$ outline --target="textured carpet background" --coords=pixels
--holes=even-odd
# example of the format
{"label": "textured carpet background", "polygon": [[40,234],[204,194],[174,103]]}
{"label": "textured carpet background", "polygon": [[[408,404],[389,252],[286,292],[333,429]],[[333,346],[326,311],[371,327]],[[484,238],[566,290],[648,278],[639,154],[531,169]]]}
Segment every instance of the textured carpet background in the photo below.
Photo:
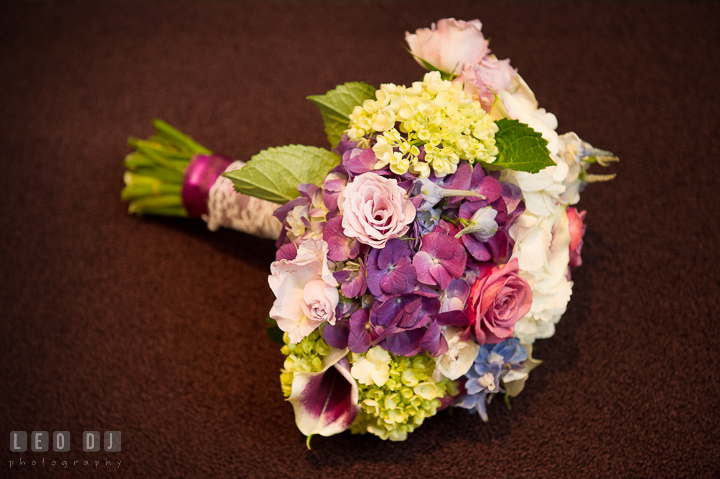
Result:
{"label": "textured carpet background", "polygon": [[[720,8],[717,3],[616,4],[612,3],[292,3],[168,2],[3,2],[0,8],[0,424],[0,477],[13,477],[365,477],[718,477],[720,466],[720,254],[720,137]],[[263,148],[293,143],[326,146],[320,115],[306,98],[347,81],[410,83],[424,73],[404,50],[404,33],[448,16],[481,20],[498,58],[510,58],[546,108],[558,115],[560,132],[575,131],[586,141],[620,155],[616,181],[587,188],[579,205],[588,211],[583,267],[576,271],[573,298],[554,338],[538,342],[536,356],[544,359],[509,412],[500,399],[490,404],[488,424],[462,410],[441,413],[400,444],[344,434],[331,438],[316,437],[309,452],[279,389],[278,372],[283,359],[276,344],[266,340],[263,320],[274,299],[266,281],[274,244],[231,231],[210,232],[198,221],[130,217],[119,198],[127,136],[149,136],[151,117],[163,118],[214,150],[245,160]],[[12,430],[71,431],[70,453],[10,453],[7,441]],[[122,452],[115,454],[81,452],[80,436],[84,430],[121,430]],[[51,460],[92,461],[87,465],[49,466]],[[20,459],[48,464],[8,468]],[[122,461],[119,471],[102,460]]]}

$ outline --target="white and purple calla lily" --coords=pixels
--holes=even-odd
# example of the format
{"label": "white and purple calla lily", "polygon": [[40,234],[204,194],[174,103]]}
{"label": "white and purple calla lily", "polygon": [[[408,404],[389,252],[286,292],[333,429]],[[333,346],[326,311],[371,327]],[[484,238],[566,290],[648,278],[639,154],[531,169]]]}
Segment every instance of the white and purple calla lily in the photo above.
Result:
{"label": "white and purple calla lily", "polygon": [[359,413],[360,407],[358,403],[358,385],[350,373],[350,365],[347,356],[348,349],[334,350],[323,360],[323,368],[320,372],[310,373],[296,373],[292,383],[291,396],[287,399],[293,406],[297,428],[308,437],[317,434],[324,436],[329,436],[340,433],[347,429]]}

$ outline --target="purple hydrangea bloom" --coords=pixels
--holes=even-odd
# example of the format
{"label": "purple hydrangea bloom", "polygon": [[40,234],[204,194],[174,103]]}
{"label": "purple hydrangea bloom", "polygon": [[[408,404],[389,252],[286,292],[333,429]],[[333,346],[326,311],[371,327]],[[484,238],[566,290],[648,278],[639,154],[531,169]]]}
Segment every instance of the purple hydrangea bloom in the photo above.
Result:
{"label": "purple hydrangea bloom", "polygon": [[334,212],[338,209],[337,200],[341,192],[345,187],[347,182],[348,176],[343,167],[337,167],[324,178],[323,185],[323,190],[322,194],[323,198],[323,202],[329,213]]}
{"label": "purple hydrangea bloom", "polygon": [[357,146],[358,142],[354,142],[350,141],[347,134],[343,134],[338,144],[332,151],[342,158],[345,152]]}
{"label": "purple hydrangea bloom", "polygon": [[404,241],[399,239],[390,239],[382,249],[373,249],[368,258],[367,269],[367,282],[370,292],[378,299],[412,292],[417,284],[417,273],[411,262],[412,251]]}
{"label": "purple hydrangea bloom", "polygon": [[279,261],[283,259],[290,261],[294,260],[297,256],[297,246],[293,243],[288,243],[280,247],[276,252],[276,261]]}
{"label": "purple hydrangea bloom", "polygon": [[342,225],[343,216],[337,216],[326,222],[323,232],[323,239],[328,245],[328,258],[336,262],[345,261],[349,259],[353,259],[358,256],[360,249],[360,244],[356,238],[350,238],[345,235]]}
{"label": "purple hydrangea bloom", "polygon": [[307,229],[306,235],[309,235],[313,225],[316,227],[315,233],[321,233],[325,223],[321,222],[311,223],[311,218],[322,219],[326,219],[326,211],[317,207],[318,202],[322,203],[323,190],[316,185],[309,183],[299,184],[297,188],[301,196],[286,203],[275,210],[273,214],[283,225],[276,244],[277,249],[298,238],[288,238],[288,231],[289,225],[287,219],[288,215],[298,206],[304,207],[303,216],[301,220]]}
{"label": "purple hydrangea bloom", "polygon": [[[471,179],[473,168],[466,162],[461,162],[458,167],[455,173],[450,175],[446,176],[442,182],[442,186],[452,189],[466,190],[470,189]],[[480,168],[481,167],[476,167],[476,169]]]}
{"label": "purple hydrangea bloom", "polygon": [[287,236],[287,228],[288,224],[286,220],[288,214],[297,206],[305,206],[310,204],[310,199],[303,196],[301,196],[290,201],[279,207],[274,211],[273,215],[281,222],[283,226],[276,242],[276,248],[280,249],[284,245],[288,244],[292,241]]}
{"label": "purple hydrangea bloom", "polygon": [[415,294],[406,294],[388,298],[386,301],[377,301],[373,306],[371,312],[370,319],[373,325],[388,328],[395,327],[405,329],[413,329],[425,326],[431,322],[431,316],[437,313],[440,308],[440,303],[438,299],[425,297]]}
{"label": "purple hydrangea bloom", "polygon": [[411,356],[419,353],[423,348],[433,355],[443,354],[447,347],[444,337],[439,338],[437,334],[442,334],[432,320],[432,316],[439,311],[440,303],[436,297],[425,297],[415,294],[408,294],[390,298],[385,302],[378,301],[373,305],[370,315],[370,322],[380,334],[374,341],[374,345],[380,343],[393,354],[405,356]]}
{"label": "purple hydrangea bloom", "polygon": [[347,298],[355,298],[364,295],[367,289],[366,276],[366,267],[361,261],[358,266],[351,268],[347,267],[340,271],[332,273],[335,278],[341,285],[341,293]]}
{"label": "purple hydrangea bloom", "polygon": [[513,216],[508,218],[508,224],[514,221],[515,217],[519,216],[525,211],[524,203],[522,200],[522,190],[518,186],[511,183],[501,183],[502,189],[502,196],[506,204],[507,210],[509,215]]}
{"label": "purple hydrangea bloom", "polygon": [[[501,197],[502,193],[502,186],[495,176],[487,174],[480,166],[474,168],[471,177],[471,183],[469,189],[483,195],[489,203],[494,201]],[[474,199],[470,199],[470,201],[474,201]]]}
{"label": "purple hydrangea bloom", "polygon": [[[408,294],[390,298],[386,301],[375,301],[371,310],[361,309],[354,312],[348,321],[337,321],[335,326],[327,325],[323,333],[328,344],[342,346],[346,345],[351,352],[364,353],[371,347],[379,345],[397,355],[412,356],[424,350],[433,356],[439,356],[445,353],[448,348],[443,326],[456,324],[457,319],[451,316],[459,312],[438,314],[440,303],[437,297],[439,293],[418,287],[418,293]],[[463,315],[464,325],[468,320]]]}
{"label": "purple hydrangea bloom", "polygon": [[370,148],[365,149],[359,148],[349,148],[342,155],[342,165],[346,167],[349,172],[352,176],[356,176],[374,170],[377,159],[375,152]]}
{"label": "purple hydrangea bloom", "polygon": [[323,338],[328,345],[337,349],[344,349],[348,347],[348,340],[350,327],[348,320],[336,320],[334,325],[329,323],[327,323],[322,332]]}
{"label": "purple hydrangea bloom", "polygon": [[323,330],[323,337],[330,346],[337,349],[341,349],[348,348],[351,352],[358,353],[365,353],[373,345],[373,341],[379,337],[380,333],[375,330],[369,321],[369,311],[366,309],[358,309],[346,320],[339,320],[333,325],[328,323]]}
{"label": "purple hydrangea bloom", "polygon": [[441,299],[441,312],[456,311],[464,311],[470,291],[470,285],[463,279],[453,279],[444,290]]}
{"label": "purple hydrangea bloom", "polygon": [[456,402],[457,406],[477,411],[484,421],[488,420],[486,406],[495,394],[503,391],[501,387],[501,381],[510,370],[517,370],[522,368],[522,362],[527,359],[527,351],[520,344],[520,340],[516,338],[509,338],[497,344],[487,344],[480,347],[473,366],[465,376],[466,380],[465,387],[468,393]]}
{"label": "purple hydrangea bloom", "polygon": [[425,333],[422,338],[419,346],[421,350],[427,351],[431,356],[436,357],[443,355],[448,351],[449,347],[444,335],[444,330],[441,324],[437,321],[433,321],[427,328]]}
{"label": "purple hydrangea bloom", "polygon": [[399,356],[414,356],[424,350],[434,357],[440,356],[448,351],[448,345],[444,335],[442,327],[437,322],[433,322],[426,326],[409,330],[404,330],[381,334],[379,338],[384,339],[383,343],[383,347],[392,353]]}
{"label": "purple hydrangea bloom", "polygon": [[348,318],[355,312],[360,308],[360,304],[356,301],[339,301],[335,311],[335,317],[338,319],[343,319]]}
{"label": "purple hydrangea bloom", "polygon": [[[486,176],[482,181],[489,184],[488,192],[491,188],[497,192],[485,200],[473,201],[469,199],[460,206],[459,216],[470,224],[455,236],[460,237],[468,252],[477,260],[482,262],[488,261],[492,258],[497,262],[501,262],[508,258],[511,247],[509,236],[506,231],[506,227],[509,226],[507,208],[504,198],[501,196],[502,188],[499,182],[492,177]],[[515,211],[521,207],[519,205]]]}
{"label": "purple hydrangea bloom", "polygon": [[358,353],[365,353],[370,347],[373,341],[378,335],[369,322],[369,313],[367,309],[360,309],[351,316],[349,323],[350,326],[348,342],[348,347],[351,352]]}
{"label": "purple hydrangea bloom", "polygon": [[413,264],[417,272],[418,281],[433,286],[437,285],[442,290],[446,289],[452,280],[460,278],[464,272],[467,256],[464,248],[454,238],[439,232],[435,232],[425,235],[422,239],[422,245],[420,250],[413,259]]}
{"label": "purple hydrangea bloom", "polygon": [[388,336],[385,340],[385,348],[392,353],[399,356],[413,356],[417,354],[421,351],[421,343],[426,332],[426,328],[418,328],[411,330],[397,332]]}

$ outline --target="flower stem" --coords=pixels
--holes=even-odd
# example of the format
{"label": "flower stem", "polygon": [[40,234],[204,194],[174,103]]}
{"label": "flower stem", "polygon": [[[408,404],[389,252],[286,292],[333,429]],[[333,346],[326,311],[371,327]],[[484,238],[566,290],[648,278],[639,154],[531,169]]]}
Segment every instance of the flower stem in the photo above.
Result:
{"label": "flower stem", "polygon": [[184,172],[195,154],[212,154],[212,152],[168,124],[160,120],[153,120],[157,134],[146,140],[132,138],[128,140],[129,144],[135,151],[125,157],[124,164],[126,171],[124,175],[125,186],[120,194],[123,200],[130,202],[128,212],[140,215],[151,215],[188,217],[188,214],[183,205],[181,196]]}
{"label": "flower stem", "polygon": [[182,133],[178,130],[163,121],[159,119],[153,119],[153,125],[157,130],[159,136],[163,136],[171,140],[171,141],[184,149],[188,150],[194,154],[196,153],[203,154],[211,154],[212,152],[203,146],[196,142],[190,137]]}
{"label": "flower stem", "polygon": [[472,191],[466,190],[444,189],[443,187],[442,192],[443,197],[453,196],[466,196],[477,197],[483,200],[487,198],[483,195]]}
{"label": "flower stem", "polygon": [[454,220],[445,214],[441,214],[441,218],[454,226],[457,226],[458,221],[459,223],[460,218],[458,218]]}

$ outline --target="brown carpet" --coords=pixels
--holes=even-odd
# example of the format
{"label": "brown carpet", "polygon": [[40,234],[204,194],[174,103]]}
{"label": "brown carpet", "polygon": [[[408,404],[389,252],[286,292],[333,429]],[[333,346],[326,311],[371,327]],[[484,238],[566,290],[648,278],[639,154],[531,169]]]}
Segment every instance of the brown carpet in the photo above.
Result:
{"label": "brown carpet", "polygon": [[[696,3],[623,4],[613,3],[291,3],[169,2],[3,2],[0,11],[0,416],[2,477],[374,477],[718,477],[720,466],[720,220],[720,53],[720,5]],[[424,73],[404,50],[404,33],[446,16],[481,20],[499,58],[510,58],[546,108],[557,115],[562,133],[573,129],[582,138],[621,157],[616,181],[587,188],[580,206],[588,211],[588,231],[571,303],[553,339],[538,342],[536,356],[544,359],[509,412],[500,398],[489,406],[489,424],[462,410],[438,414],[401,444],[344,434],[331,438],[316,437],[309,452],[280,391],[278,374],[283,358],[276,344],[265,339],[264,318],[274,299],[266,281],[274,244],[231,231],[209,233],[202,222],[130,217],[119,197],[128,135],[149,136],[151,117],[164,118],[212,149],[244,160],[265,147],[296,143],[326,146],[320,115],[306,98],[346,81],[410,83]],[[70,453],[10,453],[6,440],[16,431],[71,431]],[[121,453],[82,453],[80,436],[84,430],[122,432]],[[121,462],[121,467],[105,466],[104,459]],[[69,460],[66,470],[49,462]]]}

